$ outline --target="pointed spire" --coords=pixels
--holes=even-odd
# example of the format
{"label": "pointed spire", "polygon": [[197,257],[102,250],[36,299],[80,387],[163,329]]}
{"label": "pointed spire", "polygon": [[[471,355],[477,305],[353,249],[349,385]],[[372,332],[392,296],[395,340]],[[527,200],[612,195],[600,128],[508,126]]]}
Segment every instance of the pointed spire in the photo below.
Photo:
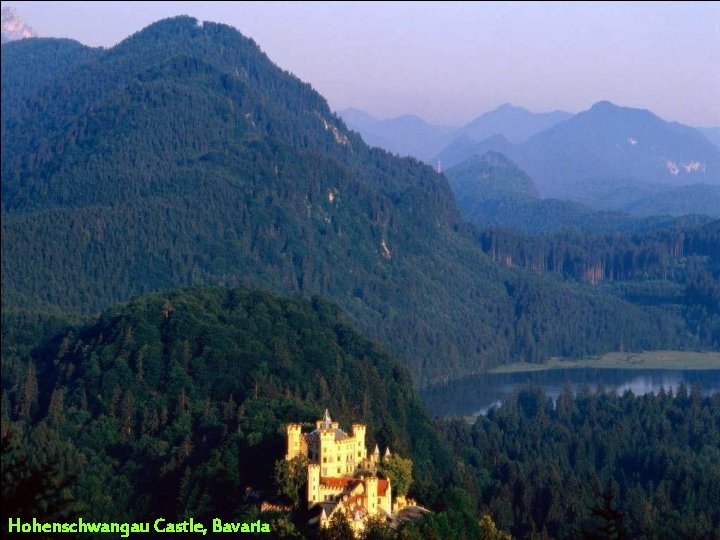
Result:
{"label": "pointed spire", "polygon": [[391,454],[389,446],[387,448],[386,446],[386,451],[384,455],[384,457],[389,457]]}
{"label": "pointed spire", "polygon": [[379,446],[376,444],[375,448],[373,452],[373,454],[379,455],[380,451],[379,453]]}
{"label": "pointed spire", "polygon": [[332,425],[332,421],[329,412],[329,411],[326,407],[324,415],[324,427],[325,429],[329,429]]}

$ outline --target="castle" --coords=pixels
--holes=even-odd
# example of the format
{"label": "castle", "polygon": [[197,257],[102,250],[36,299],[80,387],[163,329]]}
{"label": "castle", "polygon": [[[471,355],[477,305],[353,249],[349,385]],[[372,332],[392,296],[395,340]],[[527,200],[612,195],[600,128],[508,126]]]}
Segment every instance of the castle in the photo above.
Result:
{"label": "castle", "polygon": [[[306,458],[308,465],[307,492],[308,509],[315,509],[317,515],[312,521],[325,528],[336,513],[342,512],[356,533],[362,530],[367,516],[390,516],[393,510],[391,485],[389,479],[378,478],[376,474],[381,460],[378,445],[369,456],[365,444],[366,426],[358,423],[352,425],[352,435],[347,435],[331,417],[326,409],[324,419],[318,420],[314,431],[303,434],[301,424],[287,424],[287,461],[301,455]],[[382,460],[391,456],[388,447]],[[400,497],[396,507],[406,502]]]}

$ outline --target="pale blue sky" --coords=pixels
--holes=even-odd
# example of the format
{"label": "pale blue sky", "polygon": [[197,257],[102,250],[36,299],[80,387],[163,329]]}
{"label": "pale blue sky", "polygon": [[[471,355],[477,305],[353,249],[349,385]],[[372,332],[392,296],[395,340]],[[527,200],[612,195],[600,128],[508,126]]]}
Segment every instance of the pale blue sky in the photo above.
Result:
{"label": "pale blue sky", "polygon": [[42,36],[69,37],[93,46],[110,46],[158,19],[179,14],[230,24],[257,41],[274,62],[309,82],[326,97],[333,108],[358,107],[382,118],[413,112],[435,123],[460,124],[507,101],[537,111],[560,109],[577,112],[604,98],[622,105],[647,108],[667,119],[694,125],[720,125],[720,2],[566,3],[431,3],[173,2],[9,2],[25,20]]}

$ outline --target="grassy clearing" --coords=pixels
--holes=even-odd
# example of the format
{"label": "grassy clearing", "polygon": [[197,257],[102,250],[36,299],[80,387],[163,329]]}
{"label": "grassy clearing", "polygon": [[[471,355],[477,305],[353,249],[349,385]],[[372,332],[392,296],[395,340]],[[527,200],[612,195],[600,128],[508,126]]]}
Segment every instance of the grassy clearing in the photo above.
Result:
{"label": "grassy clearing", "polygon": [[601,356],[582,360],[553,358],[542,364],[535,364],[523,362],[505,365],[492,369],[489,373],[514,373],[558,369],[581,368],[614,369],[720,369],[720,353],[714,352],[658,351],[650,351],[639,353],[632,353],[620,352],[608,353]]}

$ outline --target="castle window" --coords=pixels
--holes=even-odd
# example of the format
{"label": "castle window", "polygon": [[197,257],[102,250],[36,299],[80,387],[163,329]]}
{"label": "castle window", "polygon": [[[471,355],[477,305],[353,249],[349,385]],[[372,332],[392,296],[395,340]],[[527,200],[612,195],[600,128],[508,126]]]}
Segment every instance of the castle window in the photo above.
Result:
{"label": "castle window", "polygon": [[326,463],[327,461],[327,457],[323,457],[323,463]]}

